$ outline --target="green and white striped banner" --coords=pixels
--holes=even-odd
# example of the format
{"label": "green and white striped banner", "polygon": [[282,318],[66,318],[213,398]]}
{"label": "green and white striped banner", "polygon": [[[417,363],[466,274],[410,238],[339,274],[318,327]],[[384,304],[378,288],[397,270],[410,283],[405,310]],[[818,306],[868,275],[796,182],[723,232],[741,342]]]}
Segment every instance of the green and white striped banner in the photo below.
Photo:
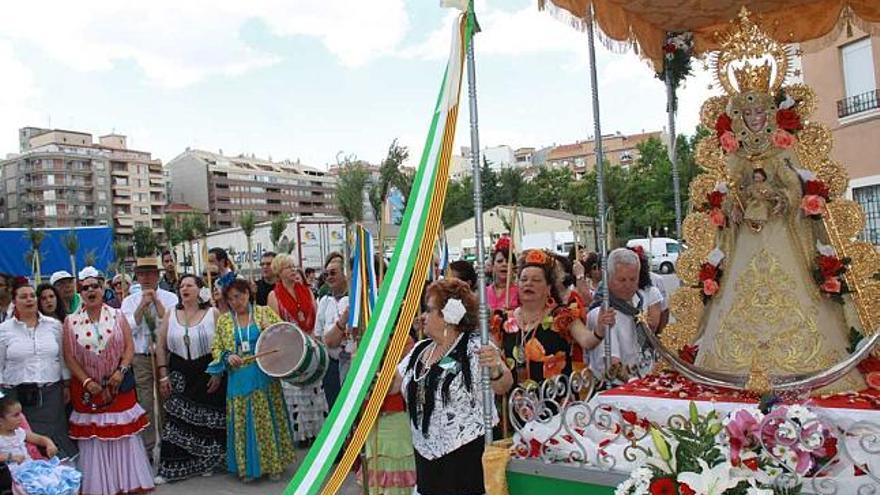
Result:
{"label": "green and white striped banner", "polygon": [[413,274],[413,268],[420,250],[433,244],[434,239],[425,239],[426,224],[431,207],[444,200],[434,195],[444,138],[451,139],[455,131],[455,120],[446,117],[457,112],[464,61],[463,53],[472,36],[474,23],[472,15],[464,30],[458,22],[454,23],[450,55],[437,100],[429,132],[415,179],[390,267],[382,285],[372,319],[362,339],[339,396],[316,441],[285,491],[285,495],[314,495],[319,492],[362,406],[382,360],[390,335],[394,329],[404,296],[410,283],[423,283],[423,274]]}

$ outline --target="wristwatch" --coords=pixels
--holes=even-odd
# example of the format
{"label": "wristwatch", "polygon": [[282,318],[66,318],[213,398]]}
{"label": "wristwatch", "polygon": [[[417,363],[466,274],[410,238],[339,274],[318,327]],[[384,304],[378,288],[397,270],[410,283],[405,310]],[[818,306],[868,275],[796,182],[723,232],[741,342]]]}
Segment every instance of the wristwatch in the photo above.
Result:
{"label": "wristwatch", "polygon": [[117,371],[119,371],[124,375],[128,372],[130,368],[129,367],[124,365],[120,365],[117,369]]}

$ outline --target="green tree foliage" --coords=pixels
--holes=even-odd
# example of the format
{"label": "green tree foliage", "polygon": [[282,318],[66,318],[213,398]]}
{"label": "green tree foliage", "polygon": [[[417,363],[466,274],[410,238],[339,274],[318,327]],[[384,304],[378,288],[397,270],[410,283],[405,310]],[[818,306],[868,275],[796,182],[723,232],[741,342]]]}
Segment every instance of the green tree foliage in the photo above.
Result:
{"label": "green tree foliage", "polygon": [[[605,192],[608,205],[612,207],[612,220],[615,224],[616,237],[621,240],[645,236],[650,227],[655,234],[663,233],[665,226],[670,234],[674,234],[675,216],[672,172],[666,145],[658,139],[650,139],[638,146],[639,158],[628,167],[605,165]],[[527,207],[554,209],[592,217],[597,215],[597,187],[595,170],[591,170],[576,180],[569,169],[541,167],[532,180],[526,182],[519,168],[507,168],[498,173],[492,171],[485,160],[481,171],[483,182],[483,207],[487,210],[495,206],[517,204]],[[467,177],[449,184],[443,219],[444,226],[450,227],[474,216],[472,179]],[[689,183],[701,171],[693,158],[697,142],[710,132],[702,126],[697,128],[694,136],[679,136],[676,142],[683,212],[688,210],[687,198]]]}
{"label": "green tree foliage", "polygon": [[336,202],[340,213],[346,221],[347,224],[362,222],[364,218],[363,197],[363,192],[366,190],[369,179],[369,173],[363,163],[355,159],[347,158],[338,176],[336,191]]}
{"label": "green tree foliage", "polygon": [[369,191],[369,198],[374,214],[375,219],[379,221],[381,217],[383,204],[387,198],[391,188],[395,187],[403,193],[405,198],[408,197],[409,191],[411,187],[408,177],[403,172],[401,168],[403,163],[409,156],[409,152],[407,148],[399,145],[396,138],[389,147],[387,156],[380,166],[379,177],[378,182],[374,183]]}
{"label": "green tree foliage", "polygon": [[285,213],[277,215],[272,219],[270,227],[270,236],[273,246],[276,251],[280,250],[279,244],[289,221],[289,216]]}
{"label": "green tree foliage", "polygon": [[145,226],[141,226],[134,229],[132,236],[136,257],[147,257],[156,256],[158,251],[158,243],[155,235],[151,228]]}

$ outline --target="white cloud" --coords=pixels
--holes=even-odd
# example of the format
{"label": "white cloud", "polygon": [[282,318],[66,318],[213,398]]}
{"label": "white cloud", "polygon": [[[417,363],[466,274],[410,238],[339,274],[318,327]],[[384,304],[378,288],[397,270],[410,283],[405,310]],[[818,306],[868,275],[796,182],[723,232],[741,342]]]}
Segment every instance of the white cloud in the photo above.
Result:
{"label": "white cloud", "polygon": [[33,74],[21,61],[17,59],[10,43],[0,40],[0,74],[4,74],[0,82],[0,135],[0,150],[4,150],[0,158],[5,158],[5,152],[19,151],[19,144],[17,139],[20,122],[36,122],[39,118],[39,113],[31,107],[32,100],[36,95],[36,91]]}
{"label": "white cloud", "polygon": [[368,2],[349,0],[296,1],[266,0],[243,2],[236,0],[156,0],[148,2],[120,2],[113,0],[97,0],[86,4],[60,1],[40,2],[4,2],[0,9],[0,37],[29,42],[70,68],[83,71],[107,70],[120,61],[132,61],[143,70],[149,80],[163,87],[182,87],[216,75],[235,75],[277,63],[281,57],[257,49],[241,40],[240,33],[243,25],[250,20],[262,21],[276,36],[316,36],[345,66],[358,66],[389,52],[400,42],[408,27],[404,0],[379,0]]}

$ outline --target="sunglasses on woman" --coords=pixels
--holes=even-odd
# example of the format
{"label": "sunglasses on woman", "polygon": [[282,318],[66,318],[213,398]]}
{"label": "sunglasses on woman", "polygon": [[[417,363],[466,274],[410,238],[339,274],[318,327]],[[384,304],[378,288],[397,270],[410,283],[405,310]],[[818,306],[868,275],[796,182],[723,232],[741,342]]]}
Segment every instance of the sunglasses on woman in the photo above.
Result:
{"label": "sunglasses on woman", "polygon": [[100,290],[102,286],[98,283],[93,283],[91,284],[83,284],[80,289],[80,292],[86,292],[90,290]]}

